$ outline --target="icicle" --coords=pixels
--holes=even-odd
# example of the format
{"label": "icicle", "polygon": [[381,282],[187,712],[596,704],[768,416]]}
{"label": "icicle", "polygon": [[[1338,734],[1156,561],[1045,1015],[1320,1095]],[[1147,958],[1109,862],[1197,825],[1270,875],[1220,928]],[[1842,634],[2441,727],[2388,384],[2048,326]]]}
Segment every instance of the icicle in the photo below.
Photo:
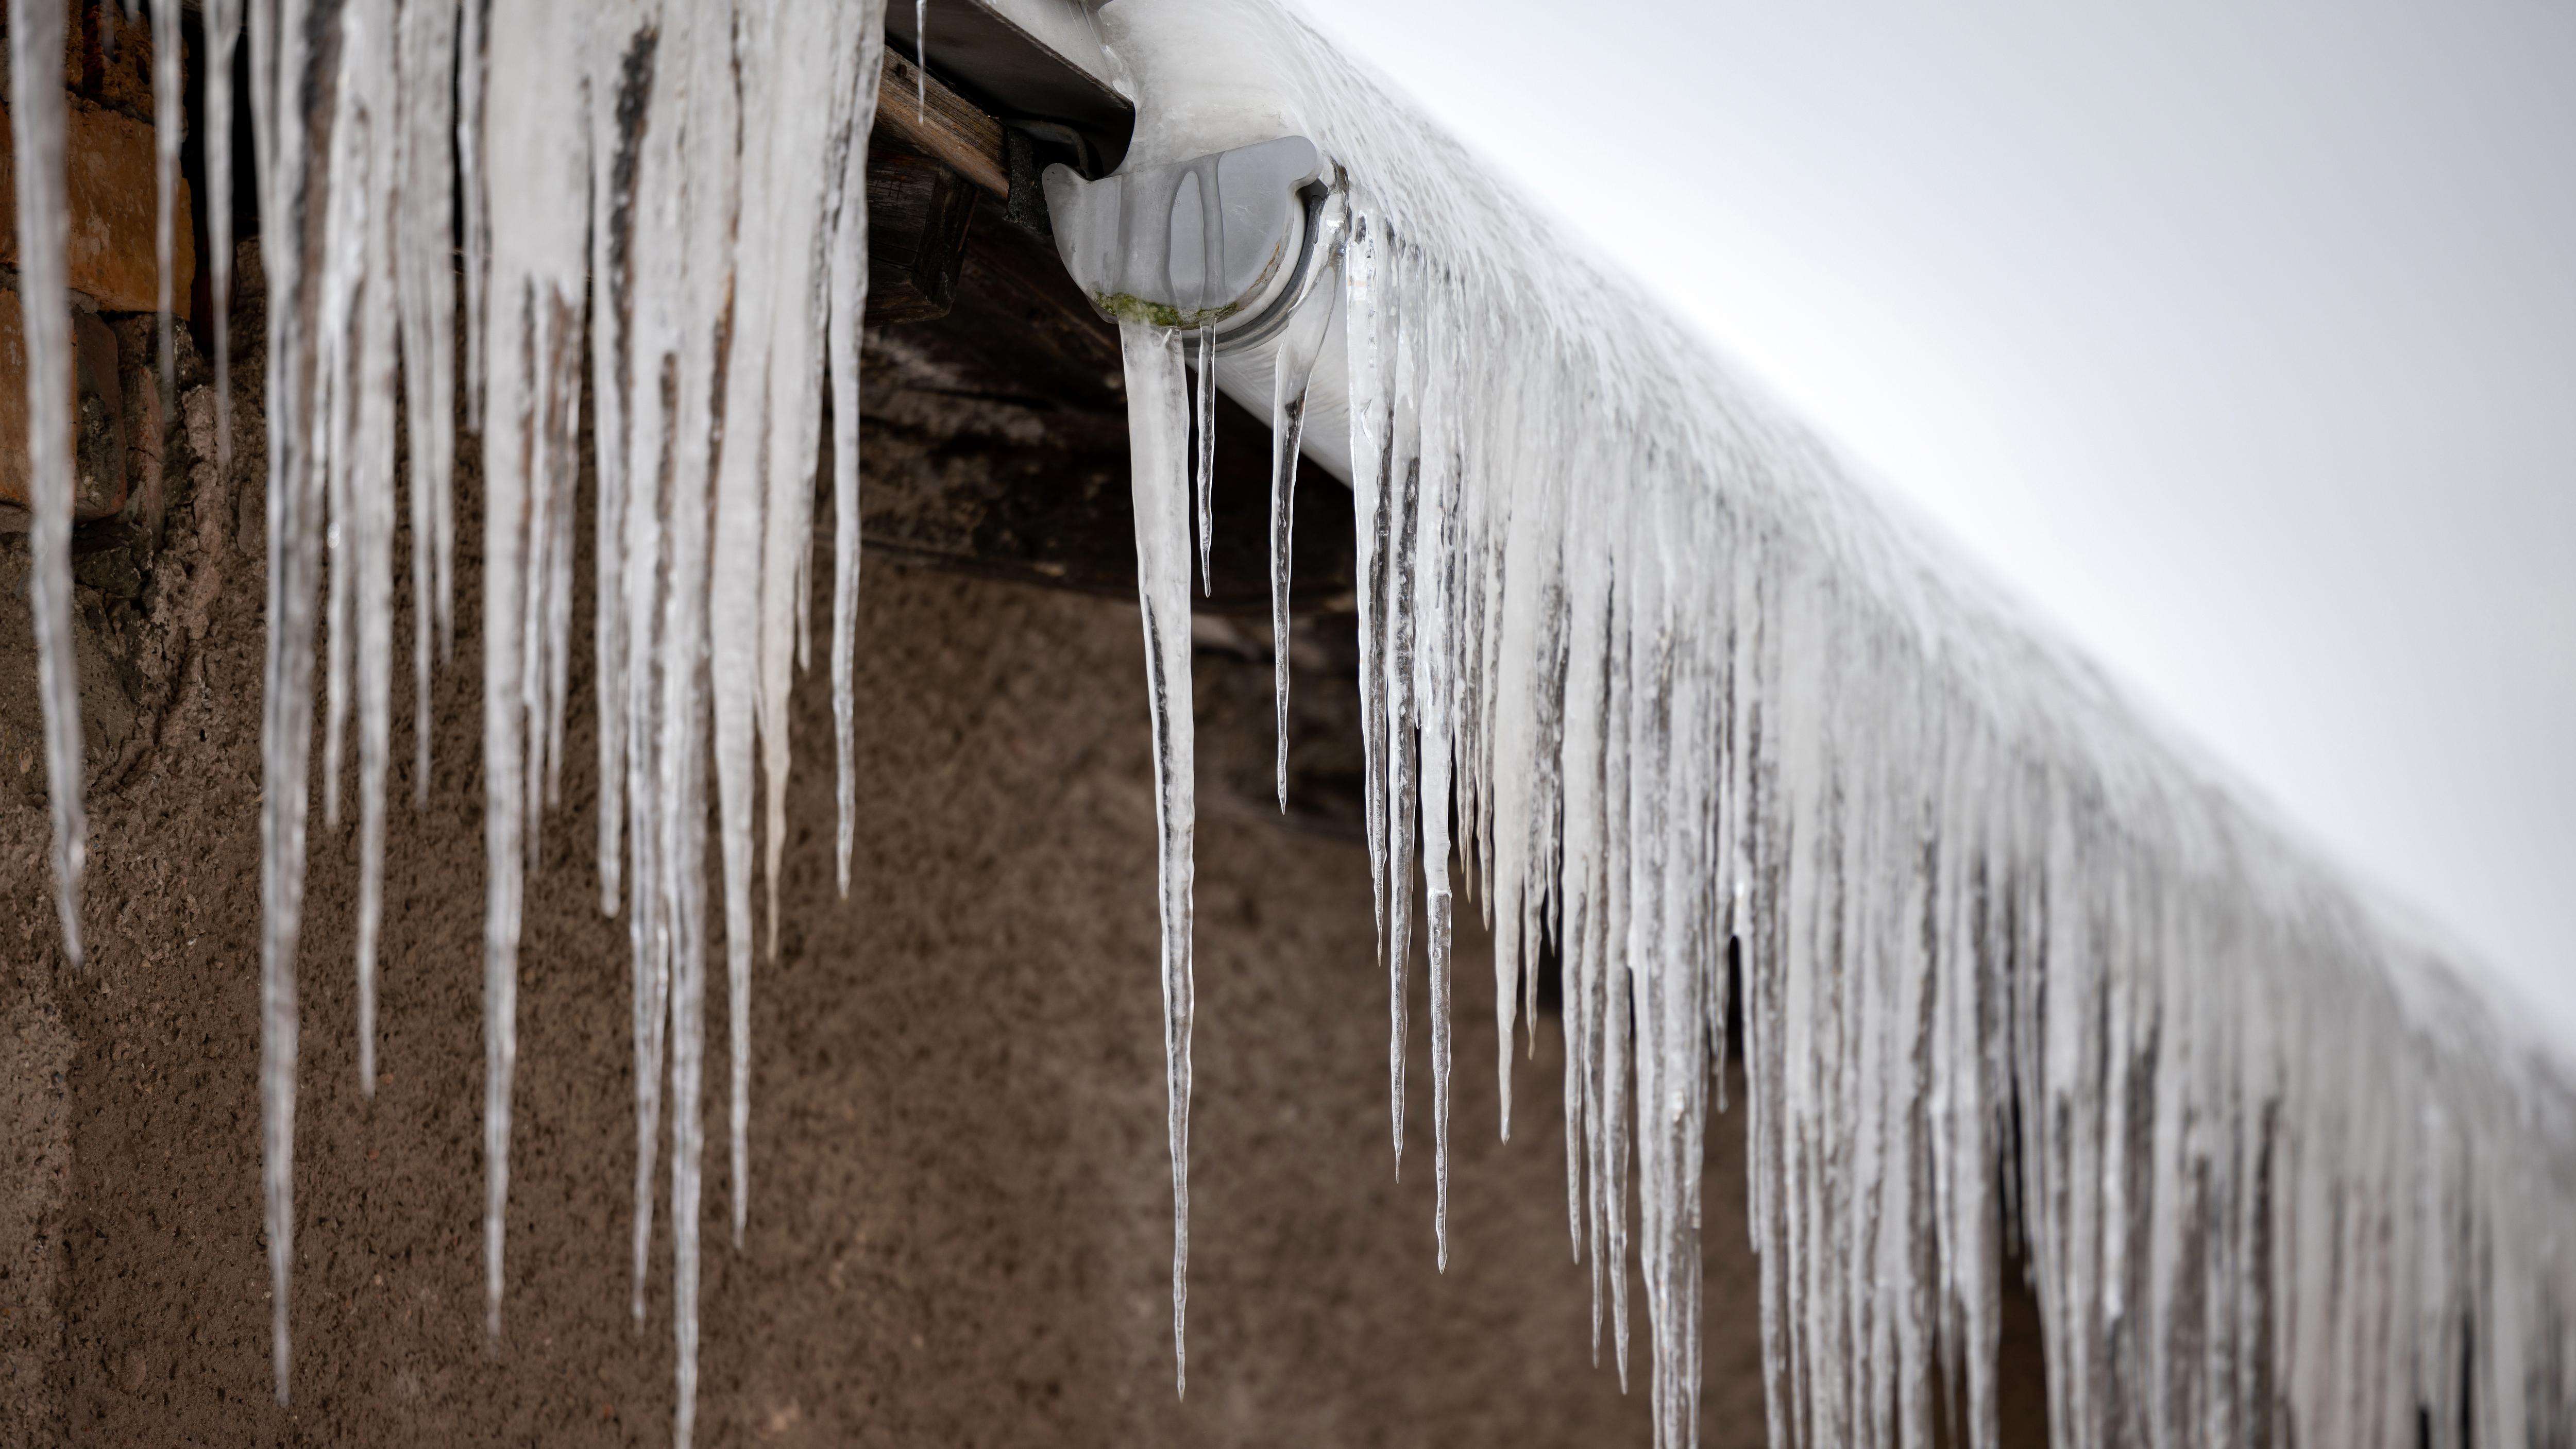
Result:
{"label": "icicle", "polygon": [[334,197],[349,196],[355,243],[337,263],[354,258],[361,270],[347,297],[345,342],[350,351],[344,394],[336,410],[347,437],[331,458],[352,507],[345,525],[352,542],[356,706],[359,733],[360,893],[355,947],[358,991],[359,1067],[363,1094],[372,1096],[376,1080],[376,958],[382,911],[386,772],[389,764],[393,607],[397,376],[400,331],[394,241],[401,224],[401,183],[396,138],[405,125],[398,112],[395,18],[393,0],[355,0],[343,14],[344,118],[335,129],[348,134],[335,170]]}
{"label": "icicle", "polygon": [[836,883],[844,900],[849,894],[856,823],[855,692],[856,607],[860,568],[860,409],[858,379],[861,334],[867,291],[865,176],[869,119],[876,109],[882,35],[876,27],[863,27],[849,138],[832,208],[836,229],[830,252],[829,370],[832,382],[834,535],[833,647],[831,660],[837,775]]}
{"label": "icicle", "polygon": [[178,6],[159,3],[151,8],[156,166],[157,353],[159,382],[165,407],[176,402],[173,303],[176,205],[185,117],[183,106],[183,44]]}
{"label": "icicle", "polygon": [[[634,433],[666,461],[666,587],[661,606],[655,833],[669,946],[669,1099],[677,1396],[675,1443],[684,1449],[693,1439],[698,1368],[706,949],[708,928],[705,758],[708,749],[711,514],[724,401],[720,394],[739,179],[733,168],[740,132],[738,93],[733,85],[732,16],[727,8],[679,5],[664,8],[656,71],[657,102],[641,186],[652,199],[645,273],[653,309],[650,328],[639,325],[640,352],[662,360],[653,370],[677,398],[674,416],[644,415]],[[629,396],[640,412],[657,389],[648,385]]]}
{"label": "icicle", "polygon": [[314,133],[327,186],[318,197],[322,229],[307,282],[315,317],[312,368],[292,384],[300,393],[289,405],[308,420],[306,467],[319,470],[329,562],[326,602],[327,665],[323,779],[326,827],[338,828],[344,741],[353,713],[358,721],[361,804],[360,879],[356,947],[361,1085],[370,1096],[374,1081],[375,947],[381,912],[384,771],[389,739],[394,430],[395,314],[390,253],[394,228],[393,115],[377,108],[393,95],[393,20],[389,0],[357,0],[340,12],[338,65],[346,78]]}
{"label": "icicle", "polygon": [[1453,752],[1453,666],[1450,658],[1454,493],[1457,482],[1449,393],[1456,365],[1449,333],[1436,331],[1422,343],[1428,365],[1420,416],[1420,458],[1416,468],[1419,518],[1410,556],[1400,561],[1411,580],[1408,592],[1419,612],[1417,647],[1410,662],[1418,714],[1421,850],[1433,1076],[1435,1176],[1435,1236],[1438,1267],[1445,1272],[1448,1250],[1447,1227],[1452,1019],[1450,1003],[1454,908],[1449,872]]}
{"label": "icicle", "polygon": [[1169,1135],[1175,1205],[1173,1275],[1176,1392],[1186,1391],[1186,1275],[1188,1251],[1188,1131],[1193,1013],[1194,720],[1192,703],[1189,604],[1188,396],[1181,338],[1172,330],[1128,320],[1121,323],[1133,458],[1140,610],[1144,627],[1149,705],[1153,728]]}
{"label": "icicle", "polygon": [[1414,649],[1414,555],[1420,520],[1420,398],[1422,326],[1426,311],[1414,305],[1422,284],[1418,254],[1395,250],[1389,285],[1395,353],[1392,424],[1378,513],[1385,529],[1375,540],[1377,569],[1361,579],[1361,593],[1378,590],[1377,633],[1363,640],[1363,659],[1374,649],[1376,676],[1381,698],[1386,911],[1384,956],[1389,976],[1391,1011],[1390,1053],[1395,1162],[1400,1175],[1403,1140],[1404,1063],[1409,1033],[1409,974],[1417,823]]}
{"label": "icicle", "polygon": [[[321,563],[324,473],[319,465],[323,421],[290,361],[315,346],[320,278],[298,248],[280,247],[266,261],[268,337],[268,627],[262,731],[263,1050],[261,1080],[265,1222],[272,1268],[272,1334],[278,1399],[287,1401],[289,1285],[293,1227],[292,1189],[297,1046],[296,953],[300,937],[309,788],[314,592]],[[252,12],[253,112],[263,219],[274,235],[305,235],[319,198],[302,184],[313,153],[304,115],[283,112],[284,98],[301,94],[315,62],[301,9],[262,4]]]}
{"label": "icicle", "polygon": [[752,743],[757,737],[767,789],[765,828],[771,958],[775,959],[777,880],[785,833],[789,689],[802,613],[830,296],[826,248],[834,225],[825,184],[844,175],[860,51],[847,7],[830,0],[787,0],[772,6],[745,6],[736,21],[735,53],[743,97],[739,261],[729,332],[725,412],[730,434],[718,474],[711,607],[715,732],[725,868],[731,1083],[732,1225],[739,1248],[747,1213],[752,927],[750,907]]}
{"label": "icicle", "polygon": [[483,426],[488,375],[485,335],[488,319],[485,291],[490,244],[489,191],[484,137],[488,88],[490,6],[481,0],[459,0],[455,114],[456,197],[460,235],[456,248],[464,280],[464,299],[466,385],[464,397],[468,426],[480,430]]}
{"label": "icicle", "polygon": [[1213,596],[1212,570],[1215,389],[1215,331],[1212,325],[1199,330],[1195,351],[1197,377],[1193,400],[1195,404],[1193,426],[1195,449],[1192,470],[1196,501],[1197,542],[1203,596]]}
{"label": "icicle", "polygon": [[[760,689],[760,646],[767,439],[757,432],[769,322],[764,272],[754,269],[738,274],[727,343],[731,353],[720,415],[730,427],[718,443],[709,598],[709,650],[723,891],[724,942],[730,1028],[733,1215],[739,1237],[746,1163],[741,1145],[747,1108],[750,979],[753,951],[752,887],[754,718]],[[746,144],[738,205],[749,214],[760,204],[759,148]],[[761,219],[746,214],[742,232],[757,237]],[[743,85],[746,109],[756,91]],[[737,121],[749,135],[748,116]]]}
{"label": "icicle", "polygon": [[488,208],[489,248],[483,298],[491,310],[481,326],[486,517],[484,545],[484,730],[488,896],[485,928],[487,1073],[485,1114],[487,1330],[499,1333],[516,1032],[517,966],[524,874],[536,850],[533,811],[541,805],[560,733],[561,661],[567,649],[570,509],[586,298],[589,132],[577,86],[564,85],[556,70],[568,58],[584,64],[586,35],[569,9],[505,6],[492,11],[482,135],[490,147],[472,169],[512,204]]}
{"label": "icicle", "polygon": [[459,0],[407,0],[401,6],[395,56],[398,118],[393,130],[396,200],[393,242],[409,456],[415,711],[414,808],[427,807],[432,731],[430,668],[433,630],[444,647],[453,647],[453,457],[455,289],[450,241],[455,175],[453,134]]}
{"label": "icicle", "polygon": [[[676,1343],[675,1449],[687,1449],[692,1444],[698,1372],[702,1129],[704,958],[703,825],[682,818],[688,811],[666,811],[677,839],[666,843],[664,852],[689,873],[676,881],[675,933],[686,933],[674,955],[670,979],[671,1131],[671,1196],[674,1244],[674,1327]],[[704,787],[695,758],[665,762],[674,775],[664,782],[680,799],[698,800]],[[677,744],[703,749],[703,736],[686,728]],[[702,684],[694,679],[686,687],[692,707],[702,702]],[[703,538],[680,547],[702,560]]]}
{"label": "icicle", "polygon": [[1294,502],[1301,443],[1312,375],[1340,300],[1338,236],[1323,242],[1318,264],[1328,269],[1326,277],[1295,318],[1274,369],[1271,429],[1273,439],[1269,537],[1276,721],[1276,771],[1278,800],[1283,814],[1287,810],[1288,710],[1291,671],[1289,599],[1292,579]]}
{"label": "icicle", "polygon": [[207,131],[202,143],[208,187],[199,203],[205,208],[209,240],[210,319],[215,359],[217,464],[220,472],[230,471],[232,409],[230,393],[232,229],[234,146],[232,85],[235,54],[241,26],[241,0],[206,0],[204,12],[205,53],[204,88]]}
{"label": "icicle", "polygon": [[1402,1145],[1405,1014],[1401,959],[1385,961],[1388,879],[1385,761],[1390,748],[1386,721],[1383,582],[1389,535],[1387,473],[1391,465],[1391,383],[1382,353],[1382,339],[1389,320],[1383,297],[1383,220],[1375,217],[1355,216],[1348,251],[1346,329],[1351,385],[1350,424],[1360,652],[1360,686],[1365,770],[1364,801],[1380,962],[1389,973],[1391,1021],[1389,1059],[1392,1136],[1399,1171]]}
{"label": "icicle", "polygon": [[10,0],[11,109],[14,132],[19,255],[18,288],[26,350],[28,465],[31,501],[32,613],[35,627],[53,838],[52,862],[66,959],[77,969],[83,958],[79,907],[86,852],[83,751],[74,645],[70,538],[73,509],[72,402],[73,347],[66,277],[68,214],[64,190],[64,102],[58,61],[64,46],[64,6],[44,0]]}
{"label": "icicle", "polygon": [[659,36],[635,4],[603,5],[595,16],[588,88],[591,166],[590,315],[594,453],[594,640],[599,790],[596,849],[602,914],[616,915],[624,884],[623,863],[630,711],[626,675],[633,624],[626,584],[632,458],[626,426],[627,399],[635,380],[633,321],[637,211],[637,174]]}
{"label": "icicle", "polygon": [[[601,663],[601,859],[603,904],[609,906],[621,880],[627,891],[636,1147],[631,1232],[631,1314],[640,1326],[645,1307],[675,943],[661,854],[664,839],[659,750],[666,525],[675,520],[670,492],[673,450],[665,408],[677,268],[672,243],[680,224],[662,180],[673,168],[674,127],[658,100],[664,69],[687,59],[681,31],[667,47],[651,0],[627,0],[598,14],[592,52],[593,201],[591,326],[599,527],[619,530],[615,544],[601,543],[600,650],[614,643],[621,655]],[[622,840],[632,869],[615,868],[609,858]]]}

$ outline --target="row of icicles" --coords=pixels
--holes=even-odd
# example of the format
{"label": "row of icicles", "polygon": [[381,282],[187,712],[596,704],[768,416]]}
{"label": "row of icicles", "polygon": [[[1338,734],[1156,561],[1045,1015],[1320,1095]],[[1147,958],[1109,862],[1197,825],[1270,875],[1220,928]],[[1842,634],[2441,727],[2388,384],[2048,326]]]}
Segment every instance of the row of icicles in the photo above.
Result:
{"label": "row of icicles", "polygon": [[[732,1227],[739,1244],[745,1218],[753,816],[763,817],[772,951],[787,758],[787,688],[807,657],[811,514],[825,387],[832,389],[833,651],[841,889],[850,882],[857,530],[857,364],[866,282],[864,166],[882,43],[882,0],[627,0],[492,6],[455,0],[253,0],[246,14],[258,204],[267,238],[268,633],[263,713],[261,1106],[277,1397],[287,1398],[300,932],[317,630],[325,647],[323,814],[335,829],[353,719],[361,870],[356,946],[362,1087],[375,1084],[375,957],[382,898],[398,476],[407,472],[419,793],[427,799],[430,665],[453,633],[453,420],[461,400],[482,444],[486,790],[487,1287],[490,1330],[499,1332],[522,875],[562,767],[577,449],[585,421],[596,444],[602,904],[632,927],[638,1142],[633,1309],[640,1320],[666,1090],[678,1358],[677,1443],[690,1443],[695,1409],[709,761],[721,824],[725,977],[730,998]],[[28,364],[34,601],[63,944],[77,967],[85,832],[68,558],[72,499],[61,0],[10,0],[12,114]],[[230,316],[233,73],[246,22],[242,0],[208,0],[202,15],[207,222],[213,316]],[[183,114],[180,6],[152,5],[163,387],[170,387],[170,263]],[[229,338],[214,326],[220,464],[229,464]],[[397,469],[397,417],[409,422],[408,469]],[[464,379],[452,338],[462,304]],[[595,411],[580,417],[586,364]]]}

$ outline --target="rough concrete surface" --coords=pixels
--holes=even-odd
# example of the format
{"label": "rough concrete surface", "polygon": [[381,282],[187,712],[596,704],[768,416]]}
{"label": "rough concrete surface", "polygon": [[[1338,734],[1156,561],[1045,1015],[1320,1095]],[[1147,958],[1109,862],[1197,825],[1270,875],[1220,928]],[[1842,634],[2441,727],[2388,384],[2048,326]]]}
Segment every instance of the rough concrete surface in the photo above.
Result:
{"label": "rough concrete surface", "polygon": [[[1434,1267],[1427,1003],[1416,959],[1404,1174],[1391,1170],[1384,998],[1355,802],[1358,759],[1348,622],[1301,621],[1290,819],[1274,807],[1267,629],[1203,618],[1197,660],[1200,805],[1189,1396],[1174,1399],[1152,805],[1140,629],[1131,603],[900,567],[875,557],[862,584],[858,651],[859,840],[851,898],[833,890],[830,701],[821,659],[798,693],[778,958],[756,966],[749,1232],[728,1243],[723,990],[710,990],[700,1444],[1647,1445],[1643,1306],[1630,1396],[1590,1345],[1588,1271],[1568,1261],[1556,1020],[1515,1046],[1515,1141],[1498,1143],[1490,951],[1471,926],[1460,950],[1450,1268]],[[461,460],[455,656],[434,676],[428,805],[413,810],[409,608],[398,611],[376,1091],[355,1080],[355,830],[314,817],[303,950],[291,1407],[272,1397],[256,1088],[264,474],[257,248],[239,263],[231,468],[216,468],[214,391],[182,338],[179,407],[133,412],[128,432],[156,452],[142,507],[75,540],[91,827],[84,966],[66,964],[55,923],[21,536],[0,532],[0,1133],[0,1445],[667,1445],[674,1405],[666,1184],[643,1325],[629,1318],[633,1100],[625,924],[599,910],[586,478],[565,770],[527,893],[503,1335],[483,1333],[481,587],[474,449]],[[1755,1263],[1745,1245],[1741,1111],[1711,1123],[1702,1443],[1714,1449],[1764,1442]],[[2029,1298],[2006,1299],[2006,1443],[2044,1441]],[[117,329],[132,380],[148,328],[128,318]],[[899,445],[870,455],[872,469],[936,463]]]}
{"label": "rough concrete surface", "polygon": [[[1270,811],[1267,662],[1204,650],[1189,1397],[1172,1395],[1168,1203],[1142,648],[1132,606],[872,564],[864,584],[859,652],[861,833],[852,899],[832,891],[829,698],[819,669],[800,693],[779,959],[757,969],[750,1228],[739,1253],[727,1243],[721,1100],[709,1101],[702,1444],[1646,1444],[1645,1399],[1590,1362],[1586,1272],[1568,1262],[1553,1022],[1523,1063],[1515,1142],[1496,1143],[1490,975],[1481,941],[1461,951],[1451,1267],[1434,1269],[1426,1023],[1418,969],[1405,1174],[1390,1171],[1383,977],[1373,965],[1367,863],[1358,842]],[[87,963],[68,967],[53,923],[40,760],[0,760],[19,788],[0,792],[0,945],[10,964],[1,1110],[12,1178],[0,1201],[0,1443],[141,1445],[666,1444],[672,1411],[668,1217],[657,1227],[646,1323],[628,1318],[632,1103],[624,926],[598,909],[593,702],[578,649],[563,786],[528,893],[504,1334],[485,1341],[480,1247],[483,875],[475,493],[466,479],[455,658],[436,677],[429,805],[412,810],[409,669],[396,671],[378,1086],[370,1100],[354,1078],[354,831],[315,824],[304,942],[292,1406],[271,1397],[256,1098],[261,595],[257,358],[237,373],[236,465],[220,479],[207,459],[208,395],[187,390],[174,458],[190,471],[133,599],[83,596],[134,636],[121,659],[138,717],[92,788]],[[1707,1444],[1761,1442],[1751,1259],[1742,1252],[1740,1150],[1731,1118],[1712,1141]],[[709,1020],[711,1089],[724,1082],[721,992]],[[29,674],[27,635],[11,632],[0,665]]]}

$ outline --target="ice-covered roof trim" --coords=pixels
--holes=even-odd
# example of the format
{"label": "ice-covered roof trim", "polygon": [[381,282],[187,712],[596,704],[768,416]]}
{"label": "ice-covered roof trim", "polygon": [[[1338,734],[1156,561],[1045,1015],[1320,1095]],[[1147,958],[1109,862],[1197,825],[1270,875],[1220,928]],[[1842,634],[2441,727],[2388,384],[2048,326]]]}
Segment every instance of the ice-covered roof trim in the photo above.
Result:
{"label": "ice-covered roof trim", "polygon": [[[1929,1443],[1940,1381],[1978,1444],[1992,1444],[1997,1308],[2007,1235],[2023,1243],[2041,1305],[2059,1443],[2561,1443],[2576,1431],[2576,1104],[2558,1047],[2529,1036],[2459,959],[2352,885],[2197,751],[2150,724],[2098,670],[1730,370],[1708,345],[1272,0],[1107,0],[1097,18],[1139,108],[1131,167],[1303,134],[1348,181],[1351,213],[1339,312],[1310,389],[1294,367],[1216,364],[1221,385],[1255,409],[1302,397],[1311,439],[1342,409],[1358,541],[1370,832],[1391,982],[1400,1151],[1403,978],[1418,891],[1433,973],[1436,1149],[1445,1155],[1449,846],[1498,935],[1496,1002],[1506,1038],[1543,949],[1564,969],[1570,1228],[1594,1261],[1625,1367],[1630,1195],[1652,1342],[1658,1443],[1694,1440],[1699,1369],[1699,1163],[1733,951],[1743,969],[1754,1225],[1775,1444]],[[1129,324],[1140,558],[1148,622],[1187,603],[1180,337]],[[1166,720],[1166,842],[1187,841],[1186,715]]]}

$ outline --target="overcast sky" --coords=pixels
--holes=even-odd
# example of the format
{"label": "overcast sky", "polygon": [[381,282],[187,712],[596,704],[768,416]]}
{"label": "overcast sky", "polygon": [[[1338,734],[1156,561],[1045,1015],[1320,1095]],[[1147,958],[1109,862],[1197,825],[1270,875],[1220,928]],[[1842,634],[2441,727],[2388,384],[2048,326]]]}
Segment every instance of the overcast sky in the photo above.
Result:
{"label": "overcast sky", "polygon": [[1862,462],[1913,496],[2157,707],[2259,785],[2334,856],[2484,955],[2576,1039],[2576,0],[2187,0],[2157,5],[1695,0],[1300,0],[1310,13],[1622,262]]}

